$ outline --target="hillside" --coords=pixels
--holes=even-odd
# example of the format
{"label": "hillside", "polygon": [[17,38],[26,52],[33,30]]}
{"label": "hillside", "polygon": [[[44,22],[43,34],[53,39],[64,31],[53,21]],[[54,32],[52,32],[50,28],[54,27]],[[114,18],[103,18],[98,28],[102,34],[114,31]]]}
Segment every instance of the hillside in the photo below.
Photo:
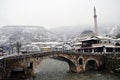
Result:
{"label": "hillside", "polygon": [[43,27],[37,26],[5,26],[1,28],[0,29],[0,33],[1,31],[0,35],[0,39],[1,41],[0,42],[4,44],[5,43],[11,43],[9,42],[13,43],[18,41],[24,43],[32,42],[45,41],[57,41],[61,40],[60,37],[52,32],[49,31]]}

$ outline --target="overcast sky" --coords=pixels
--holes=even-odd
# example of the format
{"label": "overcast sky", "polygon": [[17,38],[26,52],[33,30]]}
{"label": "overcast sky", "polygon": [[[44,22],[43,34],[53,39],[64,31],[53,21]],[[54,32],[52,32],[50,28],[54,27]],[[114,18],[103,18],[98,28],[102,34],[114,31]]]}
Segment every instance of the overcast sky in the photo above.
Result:
{"label": "overcast sky", "polygon": [[115,26],[120,25],[120,0],[0,0],[0,28],[1,26],[10,25],[31,25],[40,26],[44,26],[47,28],[51,28],[63,26],[67,26],[84,25],[93,25],[93,6],[95,5],[97,10],[98,20],[98,24],[106,24],[117,25]]}

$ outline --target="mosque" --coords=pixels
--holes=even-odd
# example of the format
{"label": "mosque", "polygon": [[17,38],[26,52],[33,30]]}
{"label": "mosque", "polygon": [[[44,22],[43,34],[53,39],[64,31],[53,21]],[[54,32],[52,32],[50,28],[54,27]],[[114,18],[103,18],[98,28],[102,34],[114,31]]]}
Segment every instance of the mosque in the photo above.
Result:
{"label": "mosque", "polygon": [[77,49],[78,52],[82,52],[83,53],[87,52],[91,53],[89,52],[94,53],[98,53],[96,54],[101,53],[101,54],[108,53],[113,53],[120,52],[120,43],[119,42],[115,42],[118,40],[107,37],[99,36],[97,22],[97,18],[96,9],[94,6],[94,23],[95,35],[93,36],[89,36],[88,38],[81,40],[81,45],[79,49]]}

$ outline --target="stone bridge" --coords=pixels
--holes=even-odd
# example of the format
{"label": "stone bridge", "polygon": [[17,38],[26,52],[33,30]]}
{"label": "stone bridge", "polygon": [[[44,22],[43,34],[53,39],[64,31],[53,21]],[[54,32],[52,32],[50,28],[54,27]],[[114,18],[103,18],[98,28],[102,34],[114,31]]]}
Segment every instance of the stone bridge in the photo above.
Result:
{"label": "stone bridge", "polygon": [[13,76],[15,75],[13,74],[21,73],[25,75],[35,76],[35,72],[38,66],[42,61],[48,58],[53,58],[57,59],[62,60],[68,63],[69,67],[69,69],[71,72],[75,72],[80,73],[78,72],[83,72],[89,69],[100,70],[104,68],[105,66],[105,61],[106,59],[104,55],[98,54],[89,54],[85,53],[81,54],[82,53],[66,52],[62,52],[58,51],[56,52],[52,52],[36,53],[28,53],[19,55],[9,56],[5,57],[0,59],[0,80],[3,79]]}

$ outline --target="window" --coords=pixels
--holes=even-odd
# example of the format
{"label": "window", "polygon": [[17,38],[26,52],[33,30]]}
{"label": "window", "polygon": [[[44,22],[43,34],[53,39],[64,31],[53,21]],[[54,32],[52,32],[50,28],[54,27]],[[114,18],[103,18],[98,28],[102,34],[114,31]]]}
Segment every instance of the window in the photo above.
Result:
{"label": "window", "polygon": [[27,68],[29,69],[33,69],[33,62],[29,62],[31,63],[28,63]]}

